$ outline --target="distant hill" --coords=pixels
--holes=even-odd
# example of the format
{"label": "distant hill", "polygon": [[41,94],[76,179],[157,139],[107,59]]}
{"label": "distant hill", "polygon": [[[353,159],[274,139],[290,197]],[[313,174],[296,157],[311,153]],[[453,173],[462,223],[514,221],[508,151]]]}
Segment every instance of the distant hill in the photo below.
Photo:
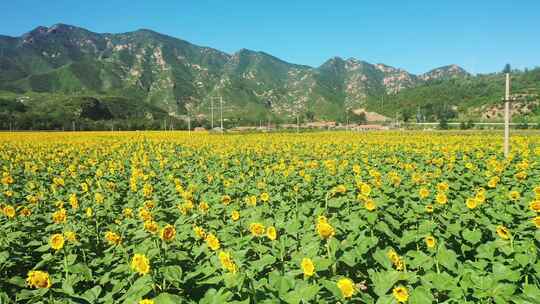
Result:
{"label": "distant hill", "polygon": [[[471,120],[502,121],[503,117],[502,108],[502,102],[505,90],[505,74],[499,73],[472,76],[464,74],[457,69],[452,69],[461,75],[457,77],[441,77],[439,73],[435,71],[436,79],[430,78],[432,71],[423,75],[428,75],[423,83],[401,90],[396,94],[370,97],[367,102],[367,108],[387,116],[393,117],[397,114],[401,119],[413,121],[417,120],[424,121],[434,121],[442,119]],[[513,103],[513,117],[518,121],[529,121],[540,122],[540,67],[531,70],[521,71],[512,71],[511,91],[513,98],[517,100]]]}
{"label": "distant hill", "polygon": [[[181,124],[187,112],[197,118],[195,123],[208,125],[212,102],[217,112],[217,97],[224,100],[224,116],[229,124],[257,124],[263,121],[285,122],[295,120],[296,116],[312,120],[343,120],[348,111],[361,108],[393,117],[395,111],[401,112],[428,103],[424,94],[442,95],[439,91],[461,89],[460,84],[472,82],[475,86],[490,85],[490,98],[495,95],[497,75],[475,77],[456,65],[441,67],[420,75],[414,75],[404,70],[381,64],[373,64],[352,58],[344,59],[337,57],[331,58],[318,68],[289,63],[266,53],[243,49],[231,55],[208,47],[197,46],[186,41],[144,29],[121,34],[95,33],[72,25],[58,24],[50,27],[41,26],[19,37],[0,36],[0,101],[0,119],[18,121],[21,127],[35,125],[32,121],[45,121],[39,128],[54,128],[65,127],[61,120],[90,122],[120,120],[133,124],[160,119]],[[454,99],[462,93],[454,92],[443,101],[449,104],[483,104],[495,102],[483,95],[485,88],[480,87],[465,93],[466,97]],[[89,99],[100,115],[86,116]],[[47,126],[46,121],[53,119],[51,115],[61,117],[56,123]],[[377,100],[387,98],[386,106],[379,108]],[[439,103],[440,96],[431,101]],[[23,107],[12,107],[18,103]]]}

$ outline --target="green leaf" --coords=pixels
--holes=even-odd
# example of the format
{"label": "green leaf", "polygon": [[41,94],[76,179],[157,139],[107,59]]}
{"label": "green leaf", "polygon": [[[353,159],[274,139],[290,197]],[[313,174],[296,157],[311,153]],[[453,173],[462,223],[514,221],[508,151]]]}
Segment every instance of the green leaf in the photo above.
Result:
{"label": "green leaf", "polygon": [[182,270],[180,266],[179,266],[173,265],[175,266],[168,266],[162,267],[160,268],[160,272],[168,282],[179,284],[182,283]]}
{"label": "green leaf", "polygon": [[438,249],[436,257],[437,258],[437,262],[442,265],[449,270],[456,272],[457,254],[452,250],[448,249],[443,245],[445,244],[441,244]]}
{"label": "green leaf", "polygon": [[344,201],[343,199],[339,198],[333,198],[328,201],[328,206],[334,208],[339,208],[343,205]]}
{"label": "green leaf", "polygon": [[349,251],[343,254],[339,260],[351,267],[354,267],[356,264],[355,254],[353,252]]}
{"label": "green leaf", "polygon": [[384,295],[382,296],[381,296],[377,299],[376,304],[394,304],[396,303],[392,295]]}
{"label": "green leaf", "polygon": [[372,256],[377,262],[387,269],[392,269],[392,263],[388,257],[387,254],[387,250],[384,250],[380,249],[374,252]]}
{"label": "green leaf", "polygon": [[93,303],[98,299],[102,289],[100,286],[94,286],[94,287],[85,291],[82,295],[82,297],[91,303]]}
{"label": "green leaf", "polygon": [[409,303],[414,304],[430,304],[434,302],[434,298],[430,291],[426,288],[421,286],[416,288],[410,293]]}
{"label": "green leaf", "polygon": [[540,299],[540,289],[538,286],[530,284],[526,284],[523,288],[523,296],[531,300],[535,300]]}
{"label": "green leaf", "polygon": [[401,274],[397,271],[393,270],[380,272],[375,271],[370,269],[368,272],[374,286],[373,290],[378,296],[382,296],[386,294],[401,278]]}
{"label": "green leaf", "polygon": [[284,295],[290,290],[294,287],[294,282],[295,282],[293,278],[288,276],[282,276],[279,272],[275,271],[274,271],[270,273],[269,278],[269,283],[273,288],[277,290],[279,295]]}
{"label": "green leaf", "polygon": [[70,273],[77,274],[83,279],[88,281],[93,279],[92,273],[90,268],[86,265],[82,263],[77,263],[77,264],[69,266],[68,267],[68,272]]}
{"label": "green leaf", "polygon": [[308,303],[316,296],[320,289],[321,288],[317,285],[310,285],[302,287],[301,292],[301,297],[304,302]]}
{"label": "green leaf", "polygon": [[212,288],[206,292],[204,296],[199,303],[202,304],[217,304],[228,303],[231,298],[232,298],[233,294],[230,292],[220,288],[219,292]]}
{"label": "green leaf", "polygon": [[154,304],[178,304],[183,302],[183,298],[177,295],[166,293],[161,293],[156,297],[152,300],[156,303]]}
{"label": "green leaf", "polygon": [[274,263],[275,263],[276,259],[274,256],[268,254],[266,255],[265,255],[258,260],[251,263],[253,268],[257,270],[258,271],[262,271],[268,266]]}
{"label": "green leaf", "polygon": [[11,277],[7,282],[18,287],[24,288],[25,286],[26,288],[26,283],[25,279],[19,276],[13,276],[15,277]]}
{"label": "green leaf", "polygon": [[463,229],[462,235],[465,240],[474,245],[475,244],[479,242],[482,238],[482,234],[480,230],[473,230],[465,229],[464,231]]}
{"label": "green leaf", "polygon": [[332,265],[332,261],[330,259],[318,257],[313,258],[314,267],[316,272],[320,271],[323,271],[328,270],[331,265]]}
{"label": "green leaf", "polygon": [[341,291],[340,290],[337,286],[336,282],[328,280],[322,280],[322,285],[334,295],[337,299],[341,299],[342,297]]}
{"label": "green leaf", "polygon": [[142,298],[152,290],[152,286],[153,284],[152,279],[150,275],[145,275],[138,278],[128,290],[124,296],[125,297],[124,304],[130,304],[135,302]]}

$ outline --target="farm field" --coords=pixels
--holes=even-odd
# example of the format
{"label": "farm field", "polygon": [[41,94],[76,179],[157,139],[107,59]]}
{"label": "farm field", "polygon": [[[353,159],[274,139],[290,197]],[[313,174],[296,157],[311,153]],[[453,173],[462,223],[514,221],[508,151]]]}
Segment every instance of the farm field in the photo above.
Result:
{"label": "farm field", "polygon": [[524,134],[513,136],[510,159],[503,159],[501,133],[356,132],[248,134],[225,135],[179,132],[0,133],[0,303],[307,303],[539,303],[540,299],[540,135]]}

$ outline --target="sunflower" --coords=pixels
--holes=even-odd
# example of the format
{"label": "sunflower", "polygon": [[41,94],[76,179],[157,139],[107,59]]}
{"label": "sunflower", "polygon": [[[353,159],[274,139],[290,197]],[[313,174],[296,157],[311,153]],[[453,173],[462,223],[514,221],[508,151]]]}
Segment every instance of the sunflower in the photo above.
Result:
{"label": "sunflower", "polygon": [[427,198],[429,195],[429,190],[427,188],[423,187],[419,190],[419,197],[423,199]]}
{"label": "sunflower", "polygon": [[437,190],[440,192],[444,192],[448,191],[449,187],[448,183],[446,182],[442,182],[437,184]]}
{"label": "sunflower", "polygon": [[70,204],[73,209],[78,209],[79,205],[78,199],[76,194],[75,193],[71,193],[73,194],[70,194],[69,201]]}
{"label": "sunflower", "polygon": [[75,242],[76,240],[76,233],[73,231],[65,231],[64,233],[65,239],[69,242]]}
{"label": "sunflower", "polygon": [[436,239],[432,236],[428,236],[425,238],[425,242],[428,248],[433,248],[435,247],[437,242],[436,243]]}
{"label": "sunflower", "polygon": [[488,184],[488,187],[492,188],[496,188],[497,185],[500,180],[500,178],[496,176],[493,177],[489,180],[487,186]]}
{"label": "sunflower", "polygon": [[253,195],[251,196],[249,196],[245,198],[245,201],[247,205],[252,206],[256,206],[257,202],[257,196]]}
{"label": "sunflower", "polygon": [[533,188],[533,191],[537,197],[540,197],[540,186],[537,186]]}
{"label": "sunflower", "polygon": [[151,220],[144,222],[144,229],[149,232],[153,234],[157,233],[158,229],[159,231],[159,227],[158,225],[155,221]]}
{"label": "sunflower", "polygon": [[521,194],[517,191],[514,190],[509,192],[508,196],[510,200],[515,201],[519,200],[521,198]]}
{"label": "sunflower", "polygon": [[62,234],[54,234],[50,237],[49,241],[50,247],[55,250],[59,250],[63,248],[64,244],[64,238]]}
{"label": "sunflower", "polygon": [[433,213],[434,209],[433,205],[429,204],[430,205],[426,205],[425,209],[427,213]]}
{"label": "sunflower", "polygon": [[37,271],[32,271],[28,272],[26,282],[29,287],[34,288],[50,288],[51,286],[51,281],[48,273],[44,271],[40,271],[36,270]]}
{"label": "sunflower", "polygon": [[343,194],[346,193],[347,189],[346,186],[342,185],[339,185],[335,187],[334,190],[335,193]]}
{"label": "sunflower", "polygon": [[240,216],[240,213],[236,210],[235,210],[231,212],[231,218],[234,222],[235,221],[239,220]]}
{"label": "sunflower", "polygon": [[252,235],[258,237],[262,236],[265,232],[265,226],[260,223],[251,223],[249,227],[249,229]]}
{"label": "sunflower", "polygon": [[197,238],[201,239],[205,239],[206,237],[206,233],[203,228],[198,226],[194,226],[193,229],[195,234]]}
{"label": "sunflower", "polygon": [[387,255],[390,260],[396,268],[396,269],[400,271],[404,269],[405,265],[403,259],[396,253],[394,249],[390,249],[387,253]]}
{"label": "sunflower", "polygon": [[333,227],[328,223],[326,219],[322,220],[319,220],[316,226],[318,233],[323,239],[328,239],[334,236],[335,235],[335,231]]}
{"label": "sunflower", "polygon": [[112,231],[107,231],[105,234],[105,238],[109,244],[110,245],[117,245],[121,243],[121,237],[116,233]]}
{"label": "sunflower", "polygon": [[396,253],[394,249],[390,249],[387,253],[388,258],[389,258],[392,263],[396,264],[399,260],[400,259],[398,254]]}
{"label": "sunflower", "polygon": [[264,202],[268,202],[270,198],[270,196],[267,192],[263,192],[260,196],[261,201]]}
{"label": "sunflower", "polygon": [[57,224],[65,222],[67,218],[66,210],[63,208],[60,209],[53,213],[52,218],[53,222]]}
{"label": "sunflower", "polygon": [[225,205],[229,205],[231,201],[231,197],[228,195],[223,195],[221,199],[221,202]]}
{"label": "sunflower", "polygon": [[104,198],[103,194],[102,194],[98,192],[96,192],[94,196],[94,200],[95,200],[97,204],[100,204],[104,202]]}
{"label": "sunflower", "polygon": [[355,289],[353,281],[347,278],[343,278],[339,280],[338,279],[337,286],[341,292],[343,297],[346,298],[351,298],[354,293],[355,293]]}
{"label": "sunflower", "polygon": [[367,199],[366,201],[365,199],[364,206],[368,211],[372,211],[376,209],[377,205],[375,203],[372,199]]}
{"label": "sunflower", "polygon": [[301,262],[301,266],[304,276],[305,277],[309,277],[314,275],[315,271],[315,267],[313,261],[309,258],[303,258]]}
{"label": "sunflower", "polygon": [[210,249],[215,251],[219,249],[220,247],[220,243],[219,239],[213,234],[211,233],[206,236],[206,242],[208,246]]}
{"label": "sunflower", "polygon": [[406,288],[402,286],[400,286],[393,289],[392,293],[395,299],[400,303],[408,302],[407,301],[409,297],[409,296],[408,292]]}
{"label": "sunflower", "polygon": [[150,263],[148,258],[143,254],[135,254],[131,261],[131,267],[133,270],[141,275],[144,275],[150,272]]}
{"label": "sunflower", "polygon": [[365,183],[361,183],[360,187],[360,191],[362,195],[367,196],[369,196],[371,192],[371,188],[369,184]]}
{"label": "sunflower", "polygon": [[476,208],[477,206],[477,200],[473,198],[467,198],[466,203],[467,208],[472,209]]}
{"label": "sunflower", "polygon": [[152,300],[148,299],[144,299],[140,301],[139,300],[138,304],[154,304],[156,303]]}
{"label": "sunflower", "polygon": [[138,214],[140,219],[144,221],[148,221],[153,219],[153,217],[150,211],[145,208],[140,208]]}
{"label": "sunflower", "polygon": [[10,205],[6,205],[3,209],[3,213],[4,213],[6,217],[10,218],[14,218],[16,214],[15,208],[14,207]]}
{"label": "sunflower", "polygon": [[540,200],[534,200],[536,201],[532,201],[529,205],[529,209],[536,212],[540,212]]}
{"label": "sunflower", "polygon": [[175,227],[169,224],[168,224],[161,230],[160,234],[160,238],[165,241],[171,241],[175,238],[176,232],[176,231]]}
{"label": "sunflower", "polygon": [[540,229],[540,216],[537,216],[533,218],[532,221],[538,229],[539,227]]}
{"label": "sunflower", "polygon": [[500,238],[506,240],[510,239],[511,235],[509,229],[504,226],[501,225],[496,228],[496,232]]}
{"label": "sunflower", "polygon": [[448,200],[446,194],[442,192],[439,192],[436,196],[436,201],[437,203],[442,205],[446,204]]}
{"label": "sunflower", "polygon": [[223,268],[227,270],[232,273],[236,273],[237,271],[237,267],[230,255],[230,253],[222,251],[221,251],[218,256],[221,264]]}
{"label": "sunflower", "polygon": [[209,210],[209,206],[208,203],[207,203],[203,201],[199,203],[198,207],[201,212],[201,213],[205,214]]}
{"label": "sunflower", "polygon": [[266,233],[268,238],[273,241],[274,240],[276,240],[277,236],[277,232],[275,227],[271,226],[270,225],[267,229]]}
{"label": "sunflower", "polygon": [[28,207],[24,207],[20,210],[19,214],[24,217],[30,216],[32,213],[31,209],[27,208]]}
{"label": "sunflower", "polygon": [[133,209],[131,208],[124,208],[122,212],[122,213],[125,218],[129,218],[133,217]]}

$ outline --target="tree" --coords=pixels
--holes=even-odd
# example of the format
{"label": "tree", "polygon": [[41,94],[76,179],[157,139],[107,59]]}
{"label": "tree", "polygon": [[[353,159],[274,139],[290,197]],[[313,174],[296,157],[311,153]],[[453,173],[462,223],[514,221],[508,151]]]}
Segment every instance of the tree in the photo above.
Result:
{"label": "tree", "polygon": [[308,110],[305,115],[306,115],[307,120],[309,121],[313,121],[315,117],[315,113],[313,111],[309,110]]}
{"label": "tree", "polygon": [[412,110],[410,108],[406,108],[401,111],[401,115],[403,119],[403,121],[407,123],[413,116]]}
{"label": "tree", "polygon": [[446,118],[445,117],[441,117],[440,121],[439,122],[439,129],[443,130],[447,130],[448,128],[448,123]]}
{"label": "tree", "polygon": [[507,63],[504,68],[503,71],[503,73],[510,73],[511,71],[511,65],[508,63]]}
{"label": "tree", "polygon": [[351,123],[364,124],[368,121],[367,120],[365,112],[356,113],[351,109],[350,110],[349,108],[348,113],[349,120]]}

